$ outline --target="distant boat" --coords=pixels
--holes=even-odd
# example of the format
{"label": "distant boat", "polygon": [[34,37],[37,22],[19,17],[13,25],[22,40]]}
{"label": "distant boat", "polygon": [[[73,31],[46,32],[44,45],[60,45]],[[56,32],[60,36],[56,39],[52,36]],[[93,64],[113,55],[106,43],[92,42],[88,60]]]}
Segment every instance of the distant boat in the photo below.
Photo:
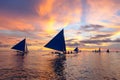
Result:
{"label": "distant boat", "polygon": [[23,53],[23,54],[28,52],[28,50],[26,42],[26,38],[24,39],[12,47],[11,49],[13,49],[17,50],[17,52]]}
{"label": "distant boat", "polygon": [[109,53],[110,52],[108,48],[106,52]]}
{"label": "distant boat", "polygon": [[98,52],[101,52],[101,48],[99,48]]}
{"label": "distant boat", "polygon": [[79,51],[78,47],[77,47],[73,50],[77,53],[79,52]]}
{"label": "distant boat", "polygon": [[101,53],[101,48],[100,48],[97,50],[91,51],[97,53]]}
{"label": "distant boat", "polygon": [[[66,53],[66,47],[64,35],[64,29],[63,29],[51,40],[49,40],[51,41],[47,43],[44,47],[45,47],[56,50],[61,52]],[[61,53],[57,52],[55,53],[59,54]]]}

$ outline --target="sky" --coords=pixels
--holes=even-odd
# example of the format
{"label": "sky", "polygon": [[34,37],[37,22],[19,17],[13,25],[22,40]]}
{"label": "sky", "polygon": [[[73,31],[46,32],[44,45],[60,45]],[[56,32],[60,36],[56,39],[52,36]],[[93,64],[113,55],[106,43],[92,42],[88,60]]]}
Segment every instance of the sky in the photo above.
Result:
{"label": "sky", "polygon": [[0,0],[0,50],[10,50],[11,47],[26,37],[29,50],[49,50],[43,47],[43,46],[49,42],[58,32],[64,28],[64,32],[67,50],[72,50],[77,46],[82,50],[91,50],[101,48],[104,50],[107,49],[116,50],[120,50],[120,5],[120,0]]}

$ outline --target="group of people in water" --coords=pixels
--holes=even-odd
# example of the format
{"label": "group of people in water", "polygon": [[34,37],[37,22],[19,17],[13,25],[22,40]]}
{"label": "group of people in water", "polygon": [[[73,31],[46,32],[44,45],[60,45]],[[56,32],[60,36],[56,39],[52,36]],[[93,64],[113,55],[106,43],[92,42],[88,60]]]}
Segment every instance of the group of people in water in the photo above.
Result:
{"label": "group of people in water", "polygon": [[[74,54],[74,53],[79,53],[75,51],[66,51],[66,52],[63,52],[64,54]],[[52,52],[52,54],[60,54],[60,52]],[[79,51],[80,52],[80,51]]]}
{"label": "group of people in water", "polygon": [[[73,50],[75,51],[65,51],[62,53],[67,54],[76,54],[83,51],[79,50],[76,50],[78,51]],[[102,52],[101,48],[97,49],[99,50],[93,50],[92,52],[98,53]],[[54,54],[59,54],[59,52],[51,52]],[[108,53],[111,51],[108,49],[105,51]]]}
{"label": "group of people in water", "polygon": [[[79,50],[76,50],[78,51],[73,50],[75,51],[64,51],[63,54],[76,54],[83,51]],[[110,50],[108,48],[106,51],[102,51],[100,47],[98,50],[93,50],[92,52],[98,53],[105,52],[110,53]],[[51,52],[54,54],[60,54],[60,52]],[[120,51],[116,51],[116,53],[118,52]]]}
{"label": "group of people in water", "polygon": [[[101,52],[101,48],[100,48],[97,50],[91,51],[93,52],[100,53]],[[108,49],[105,51],[108,53],[111,51]]]}

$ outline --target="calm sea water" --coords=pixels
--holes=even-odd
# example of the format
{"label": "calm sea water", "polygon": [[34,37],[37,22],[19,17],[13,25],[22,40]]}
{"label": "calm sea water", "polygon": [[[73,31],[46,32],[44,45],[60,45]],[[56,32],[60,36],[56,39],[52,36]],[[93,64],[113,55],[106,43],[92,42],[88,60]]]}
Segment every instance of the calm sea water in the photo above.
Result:
{"label": "calm sea water", "polygon": [[110,52],[112,53],[98,53],[86,52],[82,52],[78,54],[67,54],[66,57],[59,57],[54,54],[49,53],[51,52],[46,52],[32,51],[26,55],[22,56],[18,55],[16,55],[16,52],[10,51],[8,52],[0,52],[0,80],[120,80],[120,53]]}

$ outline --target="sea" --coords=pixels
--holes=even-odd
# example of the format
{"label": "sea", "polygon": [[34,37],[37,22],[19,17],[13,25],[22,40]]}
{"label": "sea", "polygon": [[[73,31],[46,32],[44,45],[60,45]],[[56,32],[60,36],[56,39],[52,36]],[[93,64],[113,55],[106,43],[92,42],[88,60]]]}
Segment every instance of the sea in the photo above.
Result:
{"label": "sea", "polygon": [[4,51],[0,52],[0,80],[120,80],[120,52],[112,52],[108,53],[104,52],[99,53],[89,52],[81,52],[77,54],[67,54],[63,56],[59,56],[56,54],[52,54],[51,52],[47,51],[29,51],[29,53],[24,55],[25,56],[21,55],[14,51]]}

